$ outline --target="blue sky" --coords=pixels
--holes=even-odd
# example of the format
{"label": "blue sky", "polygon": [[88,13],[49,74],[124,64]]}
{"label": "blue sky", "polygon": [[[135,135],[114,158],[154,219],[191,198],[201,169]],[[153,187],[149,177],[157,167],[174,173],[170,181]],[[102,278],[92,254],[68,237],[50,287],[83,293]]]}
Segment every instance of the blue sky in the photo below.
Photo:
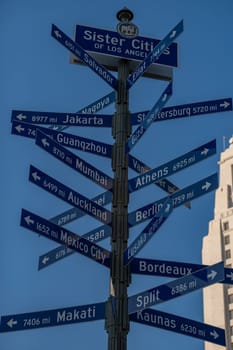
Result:
{"label": "blue sky", "polygon": [[[232,40],[233,24],[232,19],[233,5],[231,0],[205,2],[201,1],[169,0],[165,1],[98,1],[94,2],[66,0],[30,1],[2,0],[0,5],[1,79],[1,126],[0,130],[1,148],[1,215],[0,256],[1,288],[0,293],[0,315],[12,315],[103,302],[109,297],[109,270],[77,253],[40,271],[37,270],[39,256],[56,247],[56,243],[39,236],[20,226],[20,217],[22,208],[48,219],[70,208],[68,204],[55,197],[28,181],[30,164],[87,197],[91,198],[101,193],[101,188],[57,160],[36,145],[33,139],[11,135],[11,111],[15,110],[74,113],[110,92],[111,88],[87,67],[70,64],[70,53],[51,37],[51,25],[54,24],[72,38],[76,24],[115,30],[117,23],[116,12],[126,5],[134,12],[134,22],[139,28],[139,34],[146,37],[162,39],[180,20],[184,19],[184,32],[178,37],[178,66],[173,73],[173,93],[166,106],[173,106],[232,97]],[[130,153],[153,168],[214,139],[217,141],[217,154],[207,160],[171,176],[169,180],[183,188],[218,171],[219,155],[233,133],[232,112],[226,112],[167,121],[153,124]],[[208,232],[208,222],[213,218],[214,196],[212,192],[193,201],[190,210],[182,206],[175,209],[165,224],[139,254],[139,257],[201,264],[202,237]],[[5,333],[0,334],[2,350],[25,349],[76,349],[107,348],[107,338],[103,320],[93,322],[40,329]],[[203,349],[203,341],[182,335],[138,324],[132,322],[128,340],[128,349],[138,349],[154,347],[158,350],[167,349],[172,346],[181,349]],[[151,109],[167,85],[164,81],[141,77],[130,90],[130,109],[131,113]],[[157,309],[202,322],[202,291],[196,291],[188,295],[160,305]],[[129,213],[163,197],[165,192],[151,185],[130,195]],[[86,128],[70,127],[67,132],[106,143],[113,144],[110,128]],[[170,280],[165,278],[134,275],[129,290],[129,296]],[[83,234],[97,227],[98,222],[88,215],[67,225],[66,228],[78,234]],[[111,176],[111,161],[107,158],[72,150],[76,154]],[[130,241],[146,227],[144,223],[131,228]],[[115,108],[113,104],[102,112],[113,115]],[[105,240],[101,246],[110,249],[109,240]],[[135,173],[130,171],[129,176],[134,177]]]}

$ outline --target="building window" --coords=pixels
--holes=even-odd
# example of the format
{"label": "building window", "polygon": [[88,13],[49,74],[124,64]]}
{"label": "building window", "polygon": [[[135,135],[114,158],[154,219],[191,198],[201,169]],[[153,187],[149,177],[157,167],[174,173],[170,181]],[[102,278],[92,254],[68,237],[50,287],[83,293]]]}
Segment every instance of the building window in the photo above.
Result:
{"label": "building window", "polygon": [[224,267],[231,268],[231,264],[226,264],[228,265],[224,265],[226,266]]}
{"label": "building window", "polygon": [[231,335],[233,335],[233,326],[231,326],[230,329]]}
{"label": "building window", "polygon": [[229,230],[229,222],[227,221],[225,222],[223,222],[223,229],[224,231]]}
{"label": "building window", "polygon": [[231,250],[229,249],[230,250],[226,250],[225,253],[226,259],[232,258],[231,257]]}
{"label": "building window", "polygon": [[227,235],[225,236],[224,237],[224,241],[225,245],[230,243],[230,237],[231,236]]}
{"label": "building window", "polygon": [[229,303],[233,303],[233,294],[231,294],[227,297],[229,298]]}
{"label": "building window", "polygon": [[230,319],[233,319],[233,310],[231,310],[230,309],[229,314]]}

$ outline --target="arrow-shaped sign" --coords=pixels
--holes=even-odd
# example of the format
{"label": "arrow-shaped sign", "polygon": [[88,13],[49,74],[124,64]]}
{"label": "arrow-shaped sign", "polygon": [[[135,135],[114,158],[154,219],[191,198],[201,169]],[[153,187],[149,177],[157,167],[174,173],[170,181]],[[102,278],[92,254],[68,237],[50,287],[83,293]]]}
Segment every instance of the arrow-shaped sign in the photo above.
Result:
{"label": "arrow-shaped sign", "polygon": [[10,315],[1,316],[0,332],[8,332],[13,331],[26,330],[64,325],[100,320],[105,318],[105,302],[92,304],[75,306],[50,310],[44,310],[36,312],[32,312],[20,314]]}
{"label": "arrow-shaped sign", "polygon": [[65,47],[77,57],[92,70],[101,77],[104,81],[108,83],[112,88],[117,89],[118,83],[117,79],[111,74],[101,65],[79,45],[76,43],[57,27],[53,24],[52,27],[51,35]]}
{"label": "arrow-shaped sign", "polygon": [[[29,180],[38,186],[50,193],[70,204],[85,212],[91,216],[104,223],[105,224],[111,224],[111,212],[84,196],[70,188],[66,186],[60,182],[46,174],[37,168],[31,165],[30,167]],[[36,171],[38,175],[37,180],[34,179],[32,175]]]}
{"label": "arrow-shaped sign", "polygon": [[183,21],[180,21],[167,35],[164,39],[159,42],[145,59],[145,60],[140,63],[135,71],[131,74],[130,75],[127,80],[128,86],[131,87],[144,73],[155,61],[157,61],[160,56],[164,51],[179,35],[183,30]]}
{"label": "arrow-shaped sign", "polygon": [[14,318],[11,318],[7,323],[7,327],[8,325],[11,329],[12,328],[18,324],[17,320],[14,320]]}
{"label": "arrow-shaped sign", "polygon": [[[75,253],[72,249],[68,248],[63,245],[62,245],[46,253],[39,257],[39,261],[38,268],[40,270],[71,255],[71,254]],[[88,240],[93,243],[96,243],[107,238],[111,235],[111,228],[107,225],[103,225],[99,227],[94,229],[83,235],[81,236],[84,238]]]}
{"label": "arrow-shaped sign", "polygon": [[[86,239],[70,231],[52,223],[49,221],[35,214],[24,209],[22,209],[21,220],[21,226],[22,226],[49,239],[64,245],[73,250],[95,261],[104,266],[109,267],[110,261],[110,252],[94,243],[92,243]],[[32,218],[34,224],[28,224],[27,217]]]}
{"label": "arrow-shaped sign", "polygon": [[[217,173],[214,174],[203,179],[183,189],[176,192],[170,196],[173,204],[173,209],[183,204],[199,197],[214,190],[218,187],[218,180]],[[130,226],[133,226],[151,218],[156,214],[166,201],[168,197],[165,197],[157,201],[149,204],[129,214],[128,218]]]}
{"label": "arrow-shaped sign", "polygon": [[159,99],[148,113],[145,118],[138,127],[132,134],[129,139],[126,146],[126,151],[129,152],[135,145],[153,122],[159,112],[163,107],[170,97],[172,93],[172,83],[170,82],[168,86],[166,88],[161,95]]}
{"label": "arrow-shaped sign", "polygon": [[202,323],[186,318],[180,317],[176,315],[152,309],[146,309],[130,315],[130,320],[138,323],[157,328],[160,328],[165,330],[170,331],[200,339],[216,344],[220,345],[225,346],[225,330],[208,324]]}
{"label": "arrow-shaped sign", "polygon": [[[130,271],[133,273],[143,275],[156,276],[173,278],[177,278],[182,277],[186,275],[192,274],[194,272],[204,268],[208,267],[208,265],[196,264],[186,262],[182,262],[162,260],[155,259],[139,258],[134,257],[130,264]],[[225,276],[224,280],[220,283],[229,284],[233,284],[233,269],[229,268],[224,268],[224,272]]]}
{"label": "arrow-shaped sign", "polygon": [[[186,104],[167,107],[164,108],[159,112],[154,120],[154,122],[166,121],[169,120],[182,118],[187,117],[193,117],[203,115],[223,112],[232,111],[232,98],[226,98],[224,99],[212,100]],[[149,111],[143,111],[131,114],[131,121],[132,125],[137,125],[141,123],[145,118]]]}
{"label": "arrow-shaped sign", "polygon": [[112,127],[112,115],[97,114],[69,113],[46,112],[32,111],[24,111],[12,110],[12,120],[23,121],[30,124],[51,125],[55,126],[59,125],[69,127],[69,126],[90,127]]}
{"label": "arrow-shaped sign", "polygon": [[12,134],[14,134],[30,138],[35,139],[37,130],[39,130],[45,134],[53,138],[53,140],[60,144],[69,148],[77,149],[86,152],[104,157],[111,158],[112,152],[112,145],[83,137],[72,134],[59,131],[56,131],[52,129],[46,128],[36,125],[25,123],[19,123],[13,120],[12,125]]}
{"label": "arrow-shaped sign", "polygon": [[213,140],[192,150],[175,159],[149,171],[130,180],[128,184],[129,190],[131,192],[138,190],[155,182],[163,179],[167,176],[170,176],[175,173],[197,163],[211,156],[216,153],[216,140]]}
{"label": "arrow-shaped sign", "polygon": [[[135,313],[135,312],[143,310],[149,307],[178,297],[187,294],[196,290],[210,285],[220,281],[224,280],[224,265],[222,261],[209,267],[202,269],[182,278],[179,278],[166,284],[161,285],[129,297],[128,302],[128,310],[129,314]],[[212,271],[214,271],[214,277]],[[211,277],[208,276],[211,274]]]}
{"label": "arrow-shaped sign", "polygon": [[138,254],[141,250],[146,244],[154,235],[166,220],[171,213],[173,208],[172,207],[172,202],[169,197],[157,214],[155,214],[155,215],[150,222],[140,234],[136,238],[130,245],[124,253],[124,264],[129,264],[132,260],[136,254]]}
{"label": "arrow-shaped sign", "polygon": [[37,130],[36,143],[38,146],[42,148],[47,152],[67,165],[76,171],[102,187],[108,190],[112,189],[113,183],[113,179],[109,176],[95,167],[90,164],[80,157],[76,156],[76,155],[65,148],[51,138],[47,136],[39,130]]}

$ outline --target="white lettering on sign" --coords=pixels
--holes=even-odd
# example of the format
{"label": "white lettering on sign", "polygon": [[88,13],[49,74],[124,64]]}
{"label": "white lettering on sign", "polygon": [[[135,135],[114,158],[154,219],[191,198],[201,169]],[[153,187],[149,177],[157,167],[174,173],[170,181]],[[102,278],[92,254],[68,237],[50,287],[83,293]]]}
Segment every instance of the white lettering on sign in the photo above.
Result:
{"label": "white lettering on sign", "polygon": [[179,266],[173,266],[163,263],[162,264],[156,263],[150,263],[144,260],[140,260],[139,265],[139,272],[156,273],[168,275],[172,275],[183,276],[188,275],[192,273],[192,268]]}
{"label": "white lettering on sign", "polygon": [[75,148],[81,149],[81,150],[94,153],[98,153],[102,155],[106,155],[107,153],[107,149],[104,145],[93,143],[95,142],[89,141],[84,141],[77,138],[75,138],[71,136],[66,136],[65,134],[61,133],[57,133],[56,137],[56,141],[61,144]]}
{"label": "white lettering on sign", "polygon": [[62,311],[58,311],[57,314],[57,323],[66,322],[78,321],[95,319],[95,313],[96,309],[95,306],[94,306],[84,309],[75,309],[71,311],[64,310]]}
{"label": "white lettering on sign", "polygon": [[160,292],[158,289],[153,289],[153,290],[149,292],[145,295],[141,295],[137,296],[136,301],[136,305],[138,308],[143,307],[141,308],[146,308],[148,305],[153,304],[160,300],[159,296]]}

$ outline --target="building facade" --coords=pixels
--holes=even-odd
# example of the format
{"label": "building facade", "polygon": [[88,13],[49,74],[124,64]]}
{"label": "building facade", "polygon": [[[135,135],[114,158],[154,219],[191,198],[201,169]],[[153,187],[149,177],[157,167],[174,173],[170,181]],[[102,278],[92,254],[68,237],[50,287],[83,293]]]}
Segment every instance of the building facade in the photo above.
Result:
{"label": "building facade", "polygon": [[[215,194],[215,200],[214,219],[210,221],[209,226],[208,235],[204,237],[203,241],[202,258],[202,263],[206,265],[210,265],[224,260],[225,267],[233,268],[233,136],[229,142],[229,147],[225,151],[221,153],[219,164],[219,186]],[[218,283],[203,289],[204,322],[225,329],[226,337],[226,350],[233,350],[233,285],[230,285]],[[205,350],[224,350],[224,347],[207,342],[205,342]]]}

